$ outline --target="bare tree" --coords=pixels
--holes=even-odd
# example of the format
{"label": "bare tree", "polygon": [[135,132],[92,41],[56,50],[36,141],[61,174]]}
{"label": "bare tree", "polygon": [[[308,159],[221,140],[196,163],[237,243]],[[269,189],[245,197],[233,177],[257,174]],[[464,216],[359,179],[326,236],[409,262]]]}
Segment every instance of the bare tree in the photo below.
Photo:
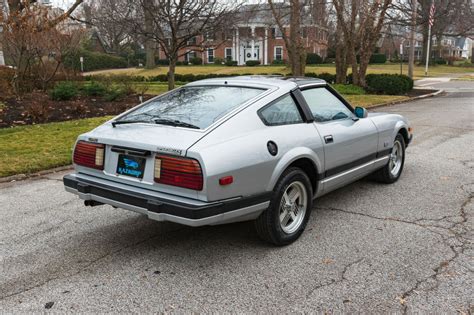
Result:
{"label": "bare tree", "polygon": [[70,40],[73,36],[70,34],[62,34],[59,28],[68,17],[82,2],[82,0],[76,0],[73,6],[65,12],[58,14],[51,14],[46,8],[32,4],[37,1],[20,1],[8,0],[9,8],[8,15],[0,15],[0,27],[2,30],[2,35],[1,40],[6,54],[14,65],[15,73],[13,85],[16,94],[19,96],[23,89],[31,85],[31,78],[33,69],[39,69],[35,76],[40,78],[43,82],[43,88],[54,77],[63,61],[62,56],[74,46]]}
{"label": "bare tree", "polygon": [[[288,57],[292,75],[297,76],[304,76],[306,63],[306,51],[304,43],[302,39],[302,30],[301,26],[302,20],[302,10],[306,5],[299,0],[290,0],[281,2],[277,2],[273,0],[267,0],[276,23],[280,30],[288,53]],[[287,29],[288,20],[289,22],[289,33]]]}
{"label": "bare tree", "polygon": [[[136,15],[126,21],[131,26],[134,32],[141,35],[146,40],[157,44],[161,49],[169,61],[168,84],[169,90],[174,89],[175,85],[175,70],[178,57],[186,53],[184,48],[200,46],[200,44],[192,40],[197,36],[215,33],[216,31],[231,27],[233,15],[237,7],[218,0],[143,0],[135,1],[129,0],[129,6],[133,8]],[[145,19],[145,12],[147,23],[144,23]]]}
{"label": "bare tree", "polygon": [[[387,10],[392,0],[352,0],[348,3],[344,0],[333,0],[337,18],[337,22],[344,35],[344,40],[347,51],[347,57],[352,67],[353,84],[362,86],[366,86],[365,78],[370,58],[375,48],[377,41],[380,37],[382,28]],[[357,56],[360,58],[358,63]]]}

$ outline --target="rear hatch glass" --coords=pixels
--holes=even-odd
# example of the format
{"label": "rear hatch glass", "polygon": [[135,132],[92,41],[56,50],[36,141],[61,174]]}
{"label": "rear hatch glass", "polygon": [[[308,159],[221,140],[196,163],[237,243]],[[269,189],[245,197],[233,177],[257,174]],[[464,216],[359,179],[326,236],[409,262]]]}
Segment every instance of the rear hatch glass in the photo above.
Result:
{"label": "rear hatch glass", "polygon": [[181,88],[162,96],[153,99],[144,105],[125,115],[120,117],[120,121],[124,121],[129,122],[136,121],[198,129],[204,129],[211,125],[220,118],[239,106],[262,93],[264,89],[230,86],[191,86]]}

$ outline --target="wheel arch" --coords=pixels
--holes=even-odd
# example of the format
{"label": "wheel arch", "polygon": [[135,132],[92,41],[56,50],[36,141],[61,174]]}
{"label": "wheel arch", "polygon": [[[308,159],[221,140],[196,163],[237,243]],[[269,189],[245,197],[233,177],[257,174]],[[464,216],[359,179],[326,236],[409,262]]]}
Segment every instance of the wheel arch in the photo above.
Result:
{"label": "wheel arch", "polygon": [[310,180],[313,190],[313,194],[316,194],[319,188],[318,183],[320,178],[319,173],[323,168],[321,161],[315,152],[307,148],[294,148],[282,157],[276,166],[268,185],[267,190],[273,190],[276,184],[284,171],[290,167],[297,167],[301,169],[306,173]]}

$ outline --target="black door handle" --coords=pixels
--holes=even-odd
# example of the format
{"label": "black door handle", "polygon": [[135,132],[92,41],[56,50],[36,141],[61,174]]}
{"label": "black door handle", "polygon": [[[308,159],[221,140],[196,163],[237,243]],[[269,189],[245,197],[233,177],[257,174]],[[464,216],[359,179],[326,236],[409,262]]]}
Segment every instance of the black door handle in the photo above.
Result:
{"label": "black door handle", "polygon": [[331,135],[326,135],[328,136],[324,136],[324,139],[326,144],[331,143],[335,142],[334,141],[333,136]]}

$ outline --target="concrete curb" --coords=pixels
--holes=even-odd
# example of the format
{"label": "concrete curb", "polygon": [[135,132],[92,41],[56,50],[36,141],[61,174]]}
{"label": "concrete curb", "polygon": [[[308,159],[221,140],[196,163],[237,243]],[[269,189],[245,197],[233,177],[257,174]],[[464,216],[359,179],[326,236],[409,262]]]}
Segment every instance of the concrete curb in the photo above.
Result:
{"label": "concrete curb", "polygon": [[[14,175],[6,177],[0,177],[0,183],[13,182],[27,179],[36,178],[50,174],[73,169],[73,165],[66,165],[68,166],[63,166],[30,174],[22,174]],[[426,98],[436,96],[444,92],[444,90],[436,90],[436,92],[409,98],[404,100],[395,101],[386,103],[376,104],[372,106],[368,107],[369,110],[375,108],[390,106],[398,104]]]}
{"label": "concrete curb", "polygon": [[19,174],[6,177],[0,177],[0,183],[5,183],[24,180],[34,178],[39,178],[43,176],[63,171],[71,170],[73,169],[73,165],[69,165],[65,166],[57,167],[56,168],[45,170],[30,174]]}
{"label": "concrete curb", "polygon": [[370,110],[374,108],[377,108],[382,107],[395,105],[403,103],[417,100],[426,98],[431,97],[437,96],[444,92],[443,88],[439,90],[435,90],[435,92],[430,93],[418,96],[412,97],[407,99],[401,100],[385,103],[377,104],[367,107],[368,110]]}

